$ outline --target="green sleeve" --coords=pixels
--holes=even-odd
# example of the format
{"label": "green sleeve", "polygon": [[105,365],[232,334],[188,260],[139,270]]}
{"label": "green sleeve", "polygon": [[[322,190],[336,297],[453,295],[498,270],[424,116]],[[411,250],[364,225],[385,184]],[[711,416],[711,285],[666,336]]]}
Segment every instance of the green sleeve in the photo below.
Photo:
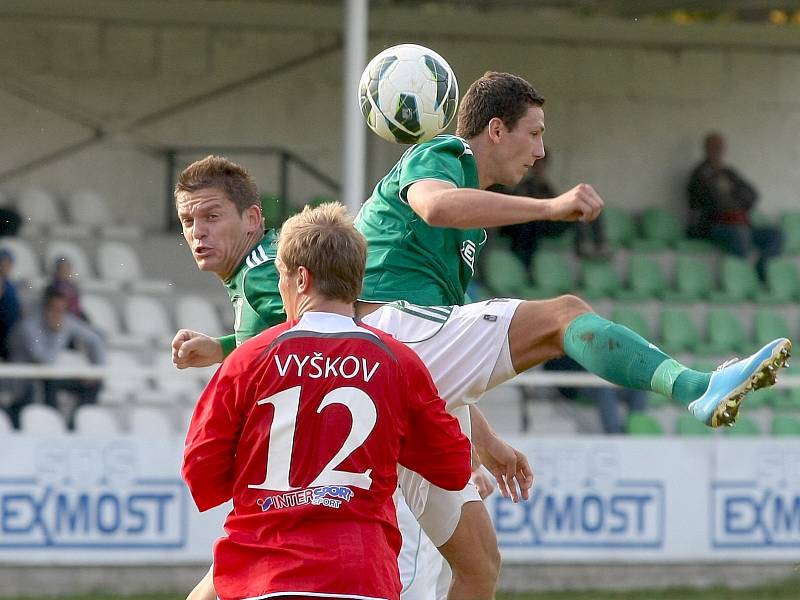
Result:
{"label": "green sleeve", "polygon": [[432,179],[451,183],[457,187],[465,187],[464,170],[459,157],[464,153],[463,143],[457,140],[449,140],[448,142],[434,145],[422,145],[415,148],[404,158],[400,169],[399,182],[400,196],[403,201],[407,201],[406,194],[408,187],[418,181]]}
{"label": "green sleeve", "polygon": [[278,272],[273,259],[250,269],[245,279],[243,292],[246,300],[265,325],[265,329],[285,322],[286,318],[278,287]]}
{"label": "green sleeve", "polygon": [[236,347],[236,338],[235,334],[231,334],[218,338],[217,339],[221,345],[223,353],[223,357],[227,357]]}

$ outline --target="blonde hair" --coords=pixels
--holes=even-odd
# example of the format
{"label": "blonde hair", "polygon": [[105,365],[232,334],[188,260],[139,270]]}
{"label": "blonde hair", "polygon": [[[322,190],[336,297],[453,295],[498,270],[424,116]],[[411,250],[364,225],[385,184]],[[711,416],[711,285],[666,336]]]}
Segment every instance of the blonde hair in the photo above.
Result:
{"label": "blonde hair", "polygon": [[361,290],[365,267],[367,246],[366,240],[354,227],[353,220],[340,202],[323,203],[316,208],[306,207],[302,212],[291,217],[284,222],[279,235],[278,258],[288,273],[295,273],[301,265],[313,275],[316,290],[326,298],[351,303],[356,301]]}

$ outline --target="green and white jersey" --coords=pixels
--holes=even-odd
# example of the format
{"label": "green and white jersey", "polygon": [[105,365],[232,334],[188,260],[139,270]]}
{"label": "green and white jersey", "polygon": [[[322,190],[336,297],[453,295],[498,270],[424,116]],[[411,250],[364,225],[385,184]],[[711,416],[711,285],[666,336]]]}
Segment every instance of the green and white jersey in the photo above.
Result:
{"label": "green and white jersey", "polygon": [[226,356],[237,346],[270,327],[285,322],[286,318],[278,288],[278,272],[275,264],[277,235],[273,230],[269,230],[255,247],[247,255],[229,280],[224,282],[234,309],[235,318],[234,325],[234,335],[220,338]]}
{"label": "green and white jersey", "polygon": [[486,240],[485,229],[463,229],[432,227],[413,211],[407,202],[406,192],[412,183],[430,179],[448,182],[459,188],[479,188],[477,167],[471,149],[464,139],[450,135],[440,135],[429,141],[414,146],[405,152],[398,162],[376,186],[370,198],[362,207],[356,220],[356,228],[367,238],[368,246],[366,270],[360,300],[383,302],[405,300],[420,305],[435,306],[464,304],[466,288],[473,275],[477,257]]}

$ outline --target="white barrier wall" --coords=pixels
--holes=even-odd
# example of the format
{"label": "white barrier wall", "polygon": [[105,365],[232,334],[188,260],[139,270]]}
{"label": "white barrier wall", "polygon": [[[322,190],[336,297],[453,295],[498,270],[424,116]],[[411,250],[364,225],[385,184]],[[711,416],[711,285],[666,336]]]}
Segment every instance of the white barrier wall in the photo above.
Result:
{"label": "white barrier wall", "polygon": [[[800,549],[800,440],[756,439],[748,440],[638,439],[587,437],[523,439],[510,440],[530,456],[537,478],[533,496],[527,503],[515,505],[494,495],[488,502],[505,562],[618,562],[633,563],[752,561],[776,562],[796,560]],[[0,564],[185,564],[209,561],[213,540],[218,537],[226,508],[199,515],[178,473],[183,439],[89,438],[77,436],[49,438],[9,435],[0,440]]]}

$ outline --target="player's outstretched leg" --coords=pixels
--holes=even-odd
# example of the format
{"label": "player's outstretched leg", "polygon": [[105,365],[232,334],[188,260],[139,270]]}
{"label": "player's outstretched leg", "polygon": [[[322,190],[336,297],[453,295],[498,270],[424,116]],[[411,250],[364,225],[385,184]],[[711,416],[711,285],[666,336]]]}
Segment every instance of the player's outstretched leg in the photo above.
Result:
{"label": "player's outstretched leg", "polygon": [[791,353],[791,342],[784,338],[774,340],[746,359],[726,362],[711,374],[689,369],[628,328],[603,318],[592,312],[588,304],[575,296],[567,295],[550,300],[522,302],[516,311],[509,330],[509,344],[514,369],[518,373],[547,360],[566,354],[592,373],[623,387],[657,392],[686,405],[697,419],[710,426],[732,425],[737,417],[741,401],[748,392],[774,384],[776,371],[785,365]]}

